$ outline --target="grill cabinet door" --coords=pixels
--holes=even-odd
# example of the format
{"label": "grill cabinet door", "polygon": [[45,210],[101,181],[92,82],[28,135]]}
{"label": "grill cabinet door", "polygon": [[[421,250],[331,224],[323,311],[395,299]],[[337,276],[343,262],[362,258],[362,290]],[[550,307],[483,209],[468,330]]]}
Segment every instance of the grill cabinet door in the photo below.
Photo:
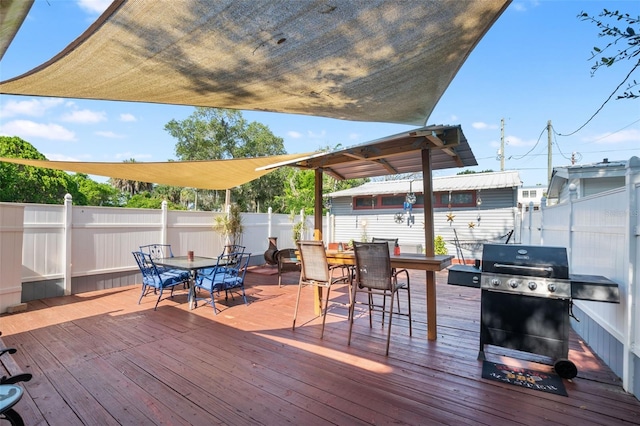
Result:
{"label": "grill cabinet door", "polygon": [[551,357],[557,359],[568,357],[569,314],[569,300],[529,296],[483,290],[481,297],[481,318],[480,351],[483,355],[484,345],[488,344],[522,351]]}

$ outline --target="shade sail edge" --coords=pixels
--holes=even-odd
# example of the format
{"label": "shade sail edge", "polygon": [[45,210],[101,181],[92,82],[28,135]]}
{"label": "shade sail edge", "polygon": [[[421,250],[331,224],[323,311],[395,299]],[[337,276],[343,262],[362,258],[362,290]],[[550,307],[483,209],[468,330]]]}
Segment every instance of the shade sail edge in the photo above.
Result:
{"label": "shade sail edge", "polygon": [[251,181],[269,173],[275,169],[263,170],[256,170],[262,166],[276,162],[284,162],[307,157],[309,153],[304,154],[288,154],[284,155],[220,160],[180,162],[135,163],[79,162],[39,160],[16,158],[4,158],[0,157],[0,161],[10,163],[99,176],[183,187],[189,187],[201,189],[220,190],[230,189]]}

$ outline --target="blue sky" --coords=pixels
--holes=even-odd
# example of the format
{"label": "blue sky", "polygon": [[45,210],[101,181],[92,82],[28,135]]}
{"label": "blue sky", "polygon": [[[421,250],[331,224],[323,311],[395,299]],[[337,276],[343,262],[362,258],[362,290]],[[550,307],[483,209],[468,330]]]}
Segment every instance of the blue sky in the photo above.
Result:
{"label": "blue sky", "polygon": [[[479,164],[474,170],[501,170],[498,155],[501,135],[500,124],[504,118],[505,170],[519,170],[524,186],[547,185],[547,121],[551,120],[554,128],[552,166],[570,165],[572,154],[579,163],[620,160],[640,155],[640,100],[610,100],[586,126],[571,136],[566,136],[586,123],[633,67],[630,60],[591,75],[590,53],[594,46],[603,46],[606,39],[598,38],[596,25],[577,19],[581,10],[596,16],[604,7],[640,16],[640,3],[636,1],[514,1],[475,48],[437,105],[426,124],[461,125]],[[131,158],[141,161],[164,161],[175,158],[175,141],[163,128],[172,119],[183,120],[195,110],[190,107],[119,102],[13,96],[0,96],[0,135],[19,136],[32,144],[50,160],[87,161],[120,161]],[[50,59],[83,32],[109,4],[110,0],[36,0],[22,27],[0,63],[0,79],[4,80],[22,74]],[[274,134],[283,138],[288,153],[301,153],[339,144],[350,146],[408,130],[414,126],[379,123],[364,123],[295,115],[242,111],[246,119],[266,124]],[[454,175],[460,169],[433,172],[435,176]],[[631,77],[640,80],[640,70]]]}

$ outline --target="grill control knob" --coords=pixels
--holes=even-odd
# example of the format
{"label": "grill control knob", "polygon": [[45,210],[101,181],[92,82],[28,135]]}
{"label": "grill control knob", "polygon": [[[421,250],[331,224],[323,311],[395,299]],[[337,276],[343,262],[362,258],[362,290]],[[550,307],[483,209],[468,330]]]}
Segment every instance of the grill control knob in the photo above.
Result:
{"label": "grill control knob", "polygon": [[500,279],[496,278],[492,278],[494,279],[491,279],[491,286],[492,284],[495,288],[496,287],[500,286],[501,282],[500,283]]}
{"label": "grill control knob", "polygon": [[537,287],[537,284],[534,282],[532,281],[528,283],[528,287],[531,291],[535,291]]}
{"label": "grill control knob", "polygon": [[556,284],[551,283],[550,285],[549,283],[547,287],[549,292],[553,293],[555,292],[557,288],[556,289]]}
{"label": "grill control knob", "polygon": [[509,286],[514,289],[518,287],[519,286],[519,282],[517,280],[513,279],[511,280],[509,280]]}

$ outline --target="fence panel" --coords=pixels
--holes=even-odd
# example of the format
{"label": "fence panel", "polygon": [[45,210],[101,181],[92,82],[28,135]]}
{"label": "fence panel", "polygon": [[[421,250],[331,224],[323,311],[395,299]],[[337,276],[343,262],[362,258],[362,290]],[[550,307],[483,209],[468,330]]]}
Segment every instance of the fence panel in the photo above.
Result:
{"label": "fence panel", "polygon": [[64,221],[64,206],[59,205],[17,204],[24,207],[24,227],[22,257],[22,282],[30,282],[62,277],[64,272],[63,255]]}
{"label": "fence panel", "polygon": [[602,275],[616,281],[619,285],[621,296],[621,301],[619,305],[613,304],[583,301],[575,301],[576,305],[591,317],[619,340],[623,340],[626,333],[626,315],[628,296],[628,281],[625,275],[626,237],[625,217],[611,213],[626,210],[627,201],[625,189],[620,189],[579,199],[573,202],[573,210],[569,249],[570,270],[572,273]]}

